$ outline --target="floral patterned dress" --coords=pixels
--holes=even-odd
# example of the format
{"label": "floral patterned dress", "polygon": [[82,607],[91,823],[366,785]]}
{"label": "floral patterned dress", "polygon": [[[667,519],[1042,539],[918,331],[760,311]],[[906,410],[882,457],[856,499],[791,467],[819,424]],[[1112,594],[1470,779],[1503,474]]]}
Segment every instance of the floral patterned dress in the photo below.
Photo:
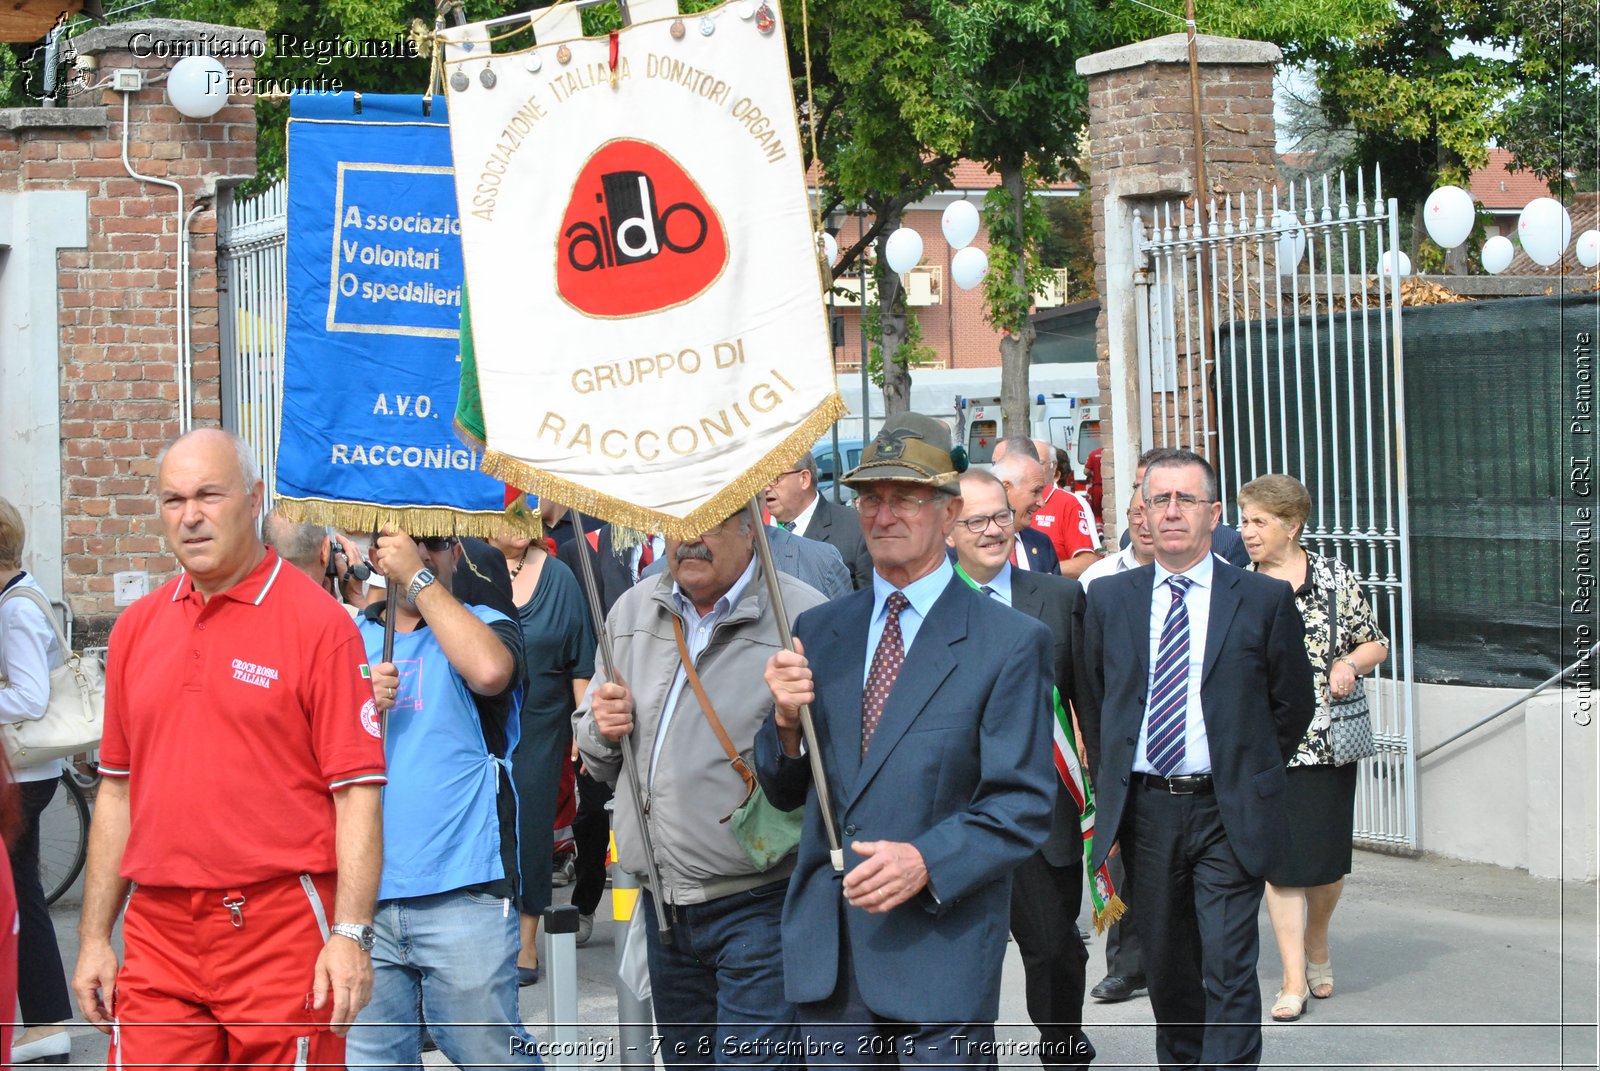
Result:
{"label": "floral patterned dress", "polygon": [[1355,575],[1339,560],[1307,551],[1306,582],[1295,592],[1296,602],[1304,623],[1307,651],[1313,673],[1316,712],[1304,737],[1299,744],[1288,766],[1332,765],[1331,717],[1325,700],[1332,634],[1328,611],[1330,592],[1335,594],[1339,621],[1338,650],[1333,657],[1345,655],[1365,642],[1379,642],[1387,648],[1389,641],[1380,629],[1371,606],[1364,597]]}

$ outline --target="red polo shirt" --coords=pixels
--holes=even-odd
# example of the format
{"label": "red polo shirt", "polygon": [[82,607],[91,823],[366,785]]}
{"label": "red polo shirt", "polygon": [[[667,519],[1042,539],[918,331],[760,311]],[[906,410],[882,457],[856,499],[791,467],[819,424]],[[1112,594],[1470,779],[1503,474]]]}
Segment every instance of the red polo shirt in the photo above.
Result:
{"label": "red polo shirt", "polygon": [[322,874],[336,870],[334,790],[355,783],[384,783],[384,755],[363,642],[345,609],[305,575],[268,550],[262,563],[234,588],[203,600],[185,573],[131,606],[114,625],[109,642],[102,775],[129,778],[131,828],[122,862],[122,875],[141,884],[216,889],[300,873]]}
{"label": "red polo shirt", "polygon": [[1031,526],[1044,533],[1050,538],[1060,560],[1064,563],[1077,554],[1087,551],[1097,553],[1099,549],[1093,520],[1087,517],[1081,504],[1075,495],[1056,487],[1050,487],[1039,509],[1035,514]]}

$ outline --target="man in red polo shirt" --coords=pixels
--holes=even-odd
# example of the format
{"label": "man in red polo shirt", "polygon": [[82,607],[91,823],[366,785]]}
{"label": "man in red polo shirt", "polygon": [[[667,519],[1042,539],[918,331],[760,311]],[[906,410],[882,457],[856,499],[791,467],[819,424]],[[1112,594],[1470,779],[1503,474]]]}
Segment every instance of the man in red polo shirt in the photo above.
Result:
{"label": "man in red polo shirt", "polygon": [[[158,508],[168,542],[184,572],[127,610],[113,629],[109,649],[101,786],[91,829],[74,989],[86,1019],[113,1037],[111,1063],[155,1066],[344,1064],[344,1034],[371,992],[371,923],[381,863],[381,799],[385,760],[363,643],[348,615],[311,580],[264,547],[257,533],[264,488],[245,443],[216,428],[180,436],[158,459]],[[124,922],[125,959],[120,970],[109,938],[132,881]]]}

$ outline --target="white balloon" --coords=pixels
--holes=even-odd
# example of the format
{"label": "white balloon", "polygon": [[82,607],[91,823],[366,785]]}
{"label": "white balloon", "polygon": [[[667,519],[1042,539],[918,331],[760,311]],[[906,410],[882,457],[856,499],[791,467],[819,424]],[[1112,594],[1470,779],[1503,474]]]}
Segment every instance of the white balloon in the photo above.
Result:
{"label": "white balloon", "polygon": [[1390,277],[1394,272],[1396,263],[1398,263],[1398,275],[1403,278],[1411,274],[1411,263],[1408,256],[1403,251],[1391,250],[1383,254],[1380,258],[1380,272],[1385,277]]}
{"label": "white balloon", "polygon": [[1590,229],[1579,236],[1575,251],[1577,259],[1581,266],[1585,268],[1593,268],[1600,264],[1600,230]]}
{"label": "white balloon", "polygon": [[969,246],[956,252],[952,258],[951,271],[953,281],[960,289],[972,289],[982,282],[989,270],[989,263],[986,253],[978,247]]}
{"label": "white balloon", "polygon": [[1299,218],[1287,210],[1280,209],[1275,213],[1273,227],[1284,230],[1276,239],[1277,270],[1280,276],[1289,276],[1294,274],[1305,252],[1307,244],[1307,235]]}
{"label": "white balloon", "polygon": [[1467,240],[1476,221],[1476,209],[1471,195],[1460,187],[1449,185],[1433,190],[1424,204],[1424,224],[1431,239],[1444,250],[1453,249]]}
{"label": "white balloon", "polygon": [[980,225],[979,213],[971,202],[963,200],[951,203],[944,211],[942,217],[942,231],[952,250],[959,250],[969,246],[976,236]]}
{"label": "white balloon", "polygon": [[1509,239],[1505,236],[1497,235],[1486,240],[1481,251],[1481,261],[1485,270],[1491,274],[1498,274],[1506,270],[1513,258],[1515,250]]}
{"label": "white balloon", "polygon": [[890,269],[898,274],[908,272],[921,261],[923,250],[923,241],[919,232],[907,226],[901,226],[888,237],[885,248],[886,261]]}
{"label": "white balloon", "polygon": [[1534,199],[1525,207],[1518,219],[1518,236],[1524,249],[1534,262],[1542,266],[1551,266],[1559,261],[1572,237],[1570,216],[1560,202],[1548,197]]}
{"label": "white balloon", "polygon": [[821,231],[818,236],[819,248],[826,263],[831,266],[837,261],[839,252],[837,241],[831,233]]}
{"label": "white balloon", "polygon": [[181,114],[191,119],[204,119],[213,116],[228,103],[228,77],[226,68],[217,58],[206,55],[191,55],[180,59],[171,69],[167,78],[167,94],[170,101]]}

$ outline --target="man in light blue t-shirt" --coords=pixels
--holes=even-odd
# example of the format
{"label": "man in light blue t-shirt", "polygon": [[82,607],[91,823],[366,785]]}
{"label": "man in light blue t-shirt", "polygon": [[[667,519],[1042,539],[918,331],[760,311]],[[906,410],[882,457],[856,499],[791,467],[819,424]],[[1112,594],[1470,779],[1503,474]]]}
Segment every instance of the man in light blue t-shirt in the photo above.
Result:
{"label": "man in light blue t-shirt", "polygon": [[358,1019],[346,1045],[348,1066],[418,1066],[421,1059],[422,1023],[447,1058],[461,1066],[539,1061],[533,1040],[521,1025],[517,1002],[518,931],[515,803],[510,780],[510,756],[518,739],[518,685],[524,673],[520,626],[497,609],[462,603],[454,594],[457,567],[478,569],[483,563],[464,562],[458,541],[449,537],[418,539],[392,529],[378,538],[372,558],[395,597],[368,607],[358,623],[373,662],[381,657],[385,614],[395,613],[394,664],[401,680],[387,726],[385,748],[391,781],[384,795],[384,860],[375,922],[373,999]]}

